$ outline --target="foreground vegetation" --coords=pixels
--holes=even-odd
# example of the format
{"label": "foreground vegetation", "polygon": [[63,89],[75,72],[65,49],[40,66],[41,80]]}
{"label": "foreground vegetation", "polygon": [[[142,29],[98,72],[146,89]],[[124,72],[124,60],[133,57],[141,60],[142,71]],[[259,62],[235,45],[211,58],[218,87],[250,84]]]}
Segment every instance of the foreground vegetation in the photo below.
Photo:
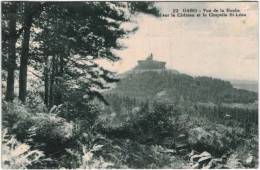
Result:
{"label": "foreground vegetation", "polygon": [[[24,105],[17,100],[12,103],[3,102],[3,127],[9,131],[4,135],[9,135],[9,140],[18,140],[20,144],[12,145],[8,139],[3,144],[6,148],[3,156],[7,158],[3,160],[4,166],[9,167],[46,168],[190,168],[194,166],[203,166],[190,161],[190,151],[198,154],[207,151],[211,156],[211,160],[222,159],[214,166],[219,168],[223,167],[236,168],[256,168],[258,155],[257,154],[258,143],[257,130],[257,123],[252,123],[248,124],[231,118],[224,118],[220,121],[212,120],[202,114],[197,114],[187,107],[185,112],[179,106],[158,102],[149,103],[149,102],[141,104],[139,108],[133,109],[131,113],[120,115],[114,115],[108,112],[106,107],[102,107],[94,103],[85,103],[84,114],[78,117],[70,114],[65,105],[54,106],[49,112],[45,112],[46,108],[42,102],[32,106],[30,104]],[[21,148],[20,145],[24,146],[22,150],[16,154],[10,154],[13,150]],[[22,159],[18,164],[10,160]]]}

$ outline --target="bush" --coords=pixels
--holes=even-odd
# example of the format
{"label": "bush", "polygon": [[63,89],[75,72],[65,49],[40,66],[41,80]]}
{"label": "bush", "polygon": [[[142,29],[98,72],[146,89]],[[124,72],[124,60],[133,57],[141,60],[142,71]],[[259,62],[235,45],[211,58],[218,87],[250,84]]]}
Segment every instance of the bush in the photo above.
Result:
{"label": "bush", "polygon": [[29,135],[34,141],[35,142],[41,142],[46,144],[47,145],[51,146],[61,144],[69,140],[73,135],[73,131],[74,125],[72,122],[68,122],[64,119],[54,114],[39,113],[32,117],[27,121],[30,121],[32,125],[27,131]]}
{"label": "bush", "polygon": [[3,126],[7,128],[11,134],[15,134],[17,139],[20,141],[24,141],[24,140],[29,138],[27,131],[33,124],[34,123],[30,121],[31,119],[35,114],[36,113],[29,112],[27,108],[18,100],[14,100],[13,102],[7,102],[3,101],[2,106],[2,114]]}
{"label": "bush", "polygon": [[25,144],[26,143],[21,143],[16,140],[14,136],[8,136],[7,134],[7,130],[5,129],[3,130],[2,139],[2,168],[7,169],[24,169],[29,167],[27,166],[31,166],[36,163],[41,161],[41,157],[42,159],[44,156],[43,152],[38,150],[31,150],[29,145]]}
{"label": "bush", "polygon": [[161,138],[161,137],[170,136],[174,136],[176,131],[175,127],[175,123],[178,117],[178,116],[173,106],[169,104],[159,103],[147,103],[143,105],[142,105],[136,114],[131,117],[120,127],[116,129],[119,133],[121,127],[122,133],[114,136],[125,136],[126,134],[130,134],[127,136],[131,137],[142,143],[146,143],[147,140],[151,140],[152,139],[154,143],[158,143]]}
{"label": "bush", "polygon": [[[114,163],[111,162],[114,161],[110,159],[106,156],[108,156],[108,151],[111,155],[113,145],[111,145],[111,140],[109,140],[103,136],[99,134],[93,134],[89,132],[87,133],[82,133],[81,136],[76,138],[77,142],[76,145],[72,146],[68,146],[65,150],[65,151],[59,159],[61,161],[60,163],[60,167],[64,167],[72,169],[79,168],[83,169],[96,168],[108,168],[115,167]],[[106,158],[103,157],[105,156]]]}
{"label": "bush", "polygon": [[60,117],[55,114],[49,113],[32,113],[26,106],[21,104],[20,102],[15,100],[13,103],[9,103],[3,102],[3,126],[8,128],[11,134],[15,134],[18,140],[20,141],[29,143],[35,147],[39,148],[42,150],[49,152],[55,152],[55,150],[62,148],[60,147],[65,147],[66,142],[72,138],[74,131],[74,125],[72,122],[68,122],[63,118]]}
{"label": "bush", "polygon": [[[78,112],[72,112],[76,110],[70,110],[68,106],[64,105],[55,106],[51,108],[49,112],[39,112],[45,109],[40,108],[33,109],[32,104],[23,105],[22,103],[15,99],[12,103],[3,102],[3,126],[9,129],[10,133],[16,135],[17,141],[25,142],[29,144],[33,147],[44,151],[45,155],[52,158],[52,162],[50,162],[43,164],[39,164],[40,167],[56,168],[61,166],[63,160],[60,159],[63,155],[68,156],[66,149],[70,149],[79,150],[80,143],[85,142],[84,144],[90,143],[90,147],[92,142],[91,137],[87,137],[83,132],[87,132],[85,134],[91,134],[91,131],[95,131],[96,126],[97,122],[95,117],[99,112],[97,108],[92,104],[85,104],[84,108],[86,113],[85,116],[82,110],[78,116]],[[76,163],[76,165],[72,168],[77,168],[81,165]],[[89,119],[88,118],[89,115],[93,115]],[[93,139],[95,139],[95,135],[92,135]],[[41,101],[39,103],[35,105],[40,105]],[[79,110],[81,108],[73,108]],[[102,158],[98,160],[102,162]]]}

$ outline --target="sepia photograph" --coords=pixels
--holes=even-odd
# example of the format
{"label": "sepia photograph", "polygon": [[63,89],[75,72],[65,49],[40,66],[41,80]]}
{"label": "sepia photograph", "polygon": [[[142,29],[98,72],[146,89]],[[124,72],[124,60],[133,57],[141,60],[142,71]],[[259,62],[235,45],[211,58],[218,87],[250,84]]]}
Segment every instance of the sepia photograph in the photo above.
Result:
{"label": "sepia photograph", "polygon": [[258,169],[259,135],[258,127],[259,27],[259,5],[257,1],[1,1],[1,169]]}

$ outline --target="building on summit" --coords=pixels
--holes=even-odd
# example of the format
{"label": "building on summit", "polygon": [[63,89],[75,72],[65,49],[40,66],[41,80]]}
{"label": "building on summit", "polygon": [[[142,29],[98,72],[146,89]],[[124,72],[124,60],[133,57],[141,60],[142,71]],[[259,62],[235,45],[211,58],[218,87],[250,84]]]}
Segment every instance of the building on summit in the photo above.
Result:
{"label": "building on summit", "polygon": [[165,66],[166,62],[164,62],[153,60],[153,54],[150,55],[150,56],[145,59],[147,60],[138,60],[138,64],[135,68],[135,70],[141,70],[139,71],[144,70],[142,71],[151,70],[165,70]]}

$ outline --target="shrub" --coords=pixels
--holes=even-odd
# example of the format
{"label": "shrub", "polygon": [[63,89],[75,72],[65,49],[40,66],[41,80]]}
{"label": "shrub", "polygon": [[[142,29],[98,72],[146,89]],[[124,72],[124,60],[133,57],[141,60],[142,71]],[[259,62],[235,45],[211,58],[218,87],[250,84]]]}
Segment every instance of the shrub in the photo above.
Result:
{"label": "shrub", "polygon": [[39,160],[44,156],[43,152],[38,150],[31,150],[29,145],[25,144],[26,143],[21,143],[16,140],[14,136],[8,136],[7,134],[7,130],[5,129],[3,130],[2,139],[3,139],[2,144],[2,168],[7,169],[21,169],[28,168],[28,166],[29,166],[42,160]]}
{"label": "shrub", "polygon": [[33,125],[28,129],[29,134],[34,140],[39,141],[46,143],[59,143],[64,142],[72,137],[74,124],[72,122],[68,122],[63,118],[59,117],[55,114],[37,113],[36,115],[30,118],[30,122],[31,121]]}
{"label": "shrub", "polygon": [[82,158],[82,163],[80,167],[80,169],[88,169],[107,168],[112,167],[114,164],[112,162],[108,162],[104,161],[103,157],[102,156],[96,157],[94,157],[94,152],[98,151],[102,149],[103,145],[95,145],[89,150],[87,150],[85,146],[82,147],[83,153],[81,160]]}
{"label": "shrub", "polygon": [[35,147],[39,148],[42,150],[49,152],[55,152],[59,149],[65,148],[66,142],[70,140],[74,133],[74,123],[68,122],[63,118],[60,117],[55,114],[51,113],[32,113],[26,106],[15,100],[13,103],[9,103],[5,102],[3,104],[3,126],[8,128],[11,134],[15,134],[17,139],[20,141],[29,143]]}
{"label": "shrub", "polygon": [[160,137],[169,136],[174,136],[175,134],[175,123],[178,117],[173,105],[163,103],[159,103],[153,102],[155,103],[147,103],[140,107],[140,109],[136,114],[131,117],[123,124],[123,129],[120,131],[126,131],[123,133],[127,134],[128,133],[133,135],[132,138],[136,138],[139,142],[146,142],[147,139],[150,138],[149,141],[152,137],[153,142],[157,143],[162,138]]}
{"label": "shrub", "polygon": [[151,156],[153,160],[153,162],[147,166],[149,167],[147,168],[153,168],[151,169],[158,168],[178,168],[178,167],[170,165],[173,163],[177,163],[176,160],[175,155],[174,157],[168,148],[168,150],[164,148],[159,145],[153,145],[150,147],[151,151]]}
{"label": "shrub", "polygon": [[96,136],[92,135],[82,134],[87,138],[91,137],[92,138],[88,140],[89,143],[84,144],[84,145],[80,143],[76,147],[66,148],[66,152],[61,158],[61,164],[59,164],[63,167],[76,169],[75,168],[85,169],[108,168],[110,168],[114,166],[114,164],[113,163],[104,159],[102,155],[105,153],[103,147],[105,145],[96,144],[92,144],[98,141],[99,135]]}
{"label": "shrub", "polygon": [[7,102],[3,101],[2,106],[2,114],[3,126],[7,128],[8,128],[10,134],[15,134],[17,139],[20,141],[24,141],[24,140],[29,138],[27,131],[33,124],[34,123],[30,121],[31,119],[35,114],[36,113],[29,112],[27,108],[18,100],[14,100],[13,102]]}

